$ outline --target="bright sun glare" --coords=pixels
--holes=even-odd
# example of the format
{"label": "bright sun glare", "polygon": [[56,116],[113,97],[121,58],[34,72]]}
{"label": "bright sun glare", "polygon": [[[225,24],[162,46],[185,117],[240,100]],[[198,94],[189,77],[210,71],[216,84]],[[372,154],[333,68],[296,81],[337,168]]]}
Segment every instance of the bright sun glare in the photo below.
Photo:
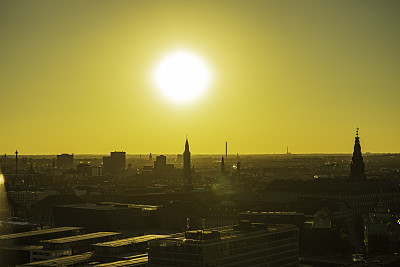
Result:
{"label": "bright sun glare", "polygon": [[155,69],[153,78],[156,86],[165,97],[174,102],[184,104],[193,101],[202,95],[208,87],[211,81],[211,73],[205,62],[199,56],[188,52],[180,51],[169,55],[163,59]]}

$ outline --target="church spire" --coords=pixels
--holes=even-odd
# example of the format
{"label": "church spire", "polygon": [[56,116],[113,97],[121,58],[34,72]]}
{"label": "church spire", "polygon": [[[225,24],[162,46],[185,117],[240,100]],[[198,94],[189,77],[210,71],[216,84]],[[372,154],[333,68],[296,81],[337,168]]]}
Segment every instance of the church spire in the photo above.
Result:
{"label": "church spire", "polygon": [[184,160],[183,164],[184,170],[184,180],[190,185],[192,184],[191,169],[191,154],[189,150],[189,145],[187,137],[186,136],[185,149],[185,150],[183,154],[183,160]]}
{"label": "church spire", "polygon": [[365,165],[363,161],[363,157],[361,152],[361,148],[359,138],[359,129],[357,126],[356,131],[356,132],[354,148],[351,165],[350,166],[351,171],[350,174],[350,179],[354,180],[358,180],[365,179]]}
{"label": "church spire", "polygon": [[188,139],[186,136],[185,149],[185,153],[186,151],[189,152],[189,146]]}

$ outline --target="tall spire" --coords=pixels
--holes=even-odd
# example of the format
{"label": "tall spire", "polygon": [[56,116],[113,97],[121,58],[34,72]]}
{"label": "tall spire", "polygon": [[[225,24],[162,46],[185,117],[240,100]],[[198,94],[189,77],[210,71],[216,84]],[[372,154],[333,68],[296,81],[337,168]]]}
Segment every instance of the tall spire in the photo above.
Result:
{"label": "tall spire", "polygon": [[15,176],[17,179],[18,175],[18,152],[16,149],[15,154]]}
{"label": "tall spire", "polygon": [[192,184],[191,172],[191,154],[189,150],[189,145],[187,137],[186,136],[185,149],[185,150],[183,154],[184,174],[184,179],[188,184]]}
{"label": "tall spire", "polygon": [[188,151],[189,151],[189,145],[187,135],[186,137],[185,148],[185,152]]}
{"label": "tall spire", "polygon": [[350,166],[351,171],[350,172],[350,179],[355,180],[361,180],[366,178],[365,175],[365,165],[363,161],[363,157],[361,152],[361,148],[359,138],[359,129],[357,126],[356,131],[356,132],[354,148],[351,165]]}

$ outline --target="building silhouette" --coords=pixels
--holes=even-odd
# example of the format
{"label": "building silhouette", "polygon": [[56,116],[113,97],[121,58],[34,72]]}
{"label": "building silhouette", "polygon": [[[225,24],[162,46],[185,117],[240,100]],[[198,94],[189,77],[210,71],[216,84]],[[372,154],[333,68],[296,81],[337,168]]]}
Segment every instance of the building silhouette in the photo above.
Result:
{"label": "building silhouette", "polygon": [[57,155],[57,159],[56,161],[57,165],[57,169],[63,170],[72,169],[73,167],[73,163],[74,155],[72,154],[60,154],[62,155]]}
{"label": "building silhouette", "polygon": [[191,154],[189,150],[189,145],[188,140],[186,137],[185,150],[183,154],[183,158],[184,162],[183,161],[184,175],[184,179],[188,184],[192,184],[191,169]]}
{"label": "building silhouette", "polygon": [[357,126],[355,141],[354,148],[351,165],[350,166],[350,179],[355,180],[361,180],[366,179],[365,174],[365,165],[363,161],[363,157],[361,152],[361,148],[358,133],[359,129]]}
{"label": "building silhouette", "polygon": [[236,163],[237,169],[237,175],[240,176],[241,174],[241,165],[239,157],[239,154],[237,154],[237,165]]}
{"label": "building silhouette", "polygon": [[103,157],[103,172],[107,174],[109,174],[115,177],[121,177],[123,174],[125,170],[126,160],[126,153],[124,152],[118,152],[116,151],[111,153],[109,157]]}
{"label": "building silhouette", "polygon": [[164,155],[160,155],[158,156],[157,156],[155,161],[154,162],[154,174],[159,178],[163,178],[165,177],[166,167],[167,167],[166,160],[166,156]]}
{"label": "building silhouette", "polygon": [[222,155],[221,162],[221,167],[220,165],[221,171],[221,175],[223,175],[227,172],[225,172],[225,167],[224,158]]}

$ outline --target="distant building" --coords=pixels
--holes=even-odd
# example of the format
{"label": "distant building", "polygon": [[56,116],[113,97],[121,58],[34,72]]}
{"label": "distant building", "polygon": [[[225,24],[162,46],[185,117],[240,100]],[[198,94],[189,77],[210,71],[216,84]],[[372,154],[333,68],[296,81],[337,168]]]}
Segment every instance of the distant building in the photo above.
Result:
{"label": "distant building", "polygon": [[222,157],[221,160],[221,167],[220,165],[221,171],[221,175],[225,175],[226,173],[224,159],[223,155]]}
{"label": "distant building", "polygon": [[91,166],[90,171],[90,176],[94,177],[98,176],[102,176],[103,175],[103,171],[101,167],[97,167]]}
{"label": "distant building", "polygon": [[54,221],[56,226],[81,226],[93,231],[106,231],[129,230],[145,227],[145,222],[141,208],[130,204],[106,203],[100,203],[96,204],[63,205],[53,206],[53,211]]}
{"label": "distant building", "polygon": [[248,221],[242,221],[237,225],[211,229],[207,230],[187,231],[183,234],[178,234],[165,238],[157,239],[150,241],[149,258],[149,266],[157,267],[158,266],[299,266],[298,230],[294,227],[285,225],[268,227],[264,224],[253,224]]}
{"label": "distant building", "polygon": [[237,165],[236,163],[237,169],[237,175],[240,176],[241,174],[241,163],[239,159],[239,154],[237,154]]}
{"label": "distant building", "polygon": [[154,163],[154,173],[157,178],[164,178],[166,170],[167,163],[166,162],[166,156],[162,155],[160,155],[156,157],[156,161]]}
{"label": "distant building", "polygon": [[118,152],[116,151],[111,153],[109,157],[103,157],[103,172],[111,175],[115,177],[121,177],[126,169],[125,164],[126,166],[126,153],[124,152]]}
{"label": "distant building", "polygon": [[185,148],[185,150],[183,154],[183,158],[184,162],[183,161],[184,167],[184,181],[191,185],[192,184],[192,180],[191,173],[192,172],[191,165],[191,154],[189,150],[189,146],[188,139],[186,139]]}
{"label": "distant building", "polygon": [[62,155],[57,155],[56,165],[58,169],[62,170],[66,170],[71,169],[73,168],[73,164],[74,156],[73,154],[60,154]]}

